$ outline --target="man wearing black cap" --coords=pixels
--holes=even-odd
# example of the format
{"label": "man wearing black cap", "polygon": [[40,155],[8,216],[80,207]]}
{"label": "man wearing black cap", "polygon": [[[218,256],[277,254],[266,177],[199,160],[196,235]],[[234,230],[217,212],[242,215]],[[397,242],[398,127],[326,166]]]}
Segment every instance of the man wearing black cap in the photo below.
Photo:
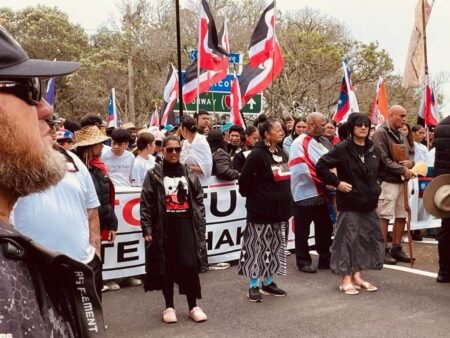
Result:
{"label": "man wearing black cap", "polygon": [[20,337],[25,334],[35,337],[86,337],[104,334],[100,300],[95,292],[93,274],[90,268],[63,255],[49,252],[29,239],[22,236],[8,224],[12,208],[19,197],[42,191],[57,183],[64,176],[66,168],[64,160],[58,152],[52,149],[52,140],[49,133],[50,129],[45,120],[52,115],[52,109],[42,97],[41,78],[45,78],[70,74],[80,66],[77,62],[34,60],[30,59],[20,45],[0,25],[0,144],[0,229],[0,289],[5,297],[0,297],[1,318],[0,325],[0,336]]}

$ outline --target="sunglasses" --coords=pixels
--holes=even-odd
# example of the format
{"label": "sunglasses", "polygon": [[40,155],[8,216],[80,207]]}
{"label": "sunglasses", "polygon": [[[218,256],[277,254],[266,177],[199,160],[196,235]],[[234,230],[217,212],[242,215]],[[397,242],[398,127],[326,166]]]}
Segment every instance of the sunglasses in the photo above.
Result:
{"label": "sunglasses", "polygon": [[167,151],[165,152],[170,153],[174,153],[172,152],[180,153],[182,148],[180,147],[168,147],[164,149]]}
{"label": "sunglasses", "polygon": [[41,100],[42,96],[41,85],[41,81],[36,77],[31,78],[14,80],[4,80],[0,81],[0,91],[12,94],[21,99],[30,105],[37,105]]}
{"label": "sunglasses", "polygon": [[365,128],[369,128],[369,124],[367,123],[362,123],[360,124],[355,124],[356,127],[361,128],[364,126]]}

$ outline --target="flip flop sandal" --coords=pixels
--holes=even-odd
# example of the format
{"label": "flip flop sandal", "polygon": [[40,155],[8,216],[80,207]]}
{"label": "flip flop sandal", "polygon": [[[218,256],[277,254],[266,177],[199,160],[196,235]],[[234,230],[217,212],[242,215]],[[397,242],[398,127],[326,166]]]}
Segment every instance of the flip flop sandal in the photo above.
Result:
{"label": "flip flop sandal", "polygon": [[356,295],[360,293],[358,292],[353,284],[348,284],[342,285],[342,283],[339,287],[339,289],[342,293],[343,292],[348,295]]}
{"label": "flip flop sandal", "polygon": [[368,292],[373,292],[378,290],[377,287],[366,281],[365,281],[360,284],[356,284],[354,285],[355,289],[360,289],[364,290]]}

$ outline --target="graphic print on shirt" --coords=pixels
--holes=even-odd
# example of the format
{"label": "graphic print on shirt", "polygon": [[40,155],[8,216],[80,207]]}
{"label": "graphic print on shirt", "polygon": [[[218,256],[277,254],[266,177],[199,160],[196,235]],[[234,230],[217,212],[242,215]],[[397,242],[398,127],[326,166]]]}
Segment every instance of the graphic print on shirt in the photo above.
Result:
{"label": "graphic print on shirt", "polygon": [[288,166],[285,162],[284,164],[282,164],[272,165],[271,167],[274,179],[275,182],[279,182],[283,181],[290,180],[291,176]]}
{"label": "graphic print on shirt", "polygon": [[182,177],[164,177],[165,198],[166,210],[167,213],[183,213],[189,211],[188,196],[188,184],[186,179],[183,175]]}

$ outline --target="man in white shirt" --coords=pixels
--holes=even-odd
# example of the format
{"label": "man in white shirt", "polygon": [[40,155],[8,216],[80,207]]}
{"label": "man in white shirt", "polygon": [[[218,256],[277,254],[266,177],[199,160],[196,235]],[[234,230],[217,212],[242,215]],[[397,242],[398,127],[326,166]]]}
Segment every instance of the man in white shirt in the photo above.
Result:
{"label": "man in white shirt", "polygon": [[131,172],[135,158],[133,154],[126,150],[128,147],[128,143],[130,139],[130,134],[126,130],[118,128],[113,131],[111,135],[112,141],[112,145],[111,149],[101,154],[101,158],[107,167],[110,178],[115,186],[120,186],[131,187]]}
{"label": "man in white shirt", "polygon": [[136,143],[138,151],[138,155],[135,159],[132,170],[131,177],[132,186],[142,187],[147,172],[155,166],[155,159],[153,155],[152,155],[155,151],[156,146],[155,143],[155,138],[152,133],[144,132],[139,135]]}
{"label": "man in white shirt", "polygon": [[86,167],[78,157],[72,153],[59,148],[58,150],[66,157],[66,173],[61,181],[44,192],[40,193],[35,193],[19,199],[14,209],[12,217],[12,222],[17,230],[50,250],[62,252],[68,256],[93,268],[95,275],[97,292],[100,298],[103,284],[102,279],[102,264],[100,258],[100,226],[97,208],[100,204],[89,172]]}

